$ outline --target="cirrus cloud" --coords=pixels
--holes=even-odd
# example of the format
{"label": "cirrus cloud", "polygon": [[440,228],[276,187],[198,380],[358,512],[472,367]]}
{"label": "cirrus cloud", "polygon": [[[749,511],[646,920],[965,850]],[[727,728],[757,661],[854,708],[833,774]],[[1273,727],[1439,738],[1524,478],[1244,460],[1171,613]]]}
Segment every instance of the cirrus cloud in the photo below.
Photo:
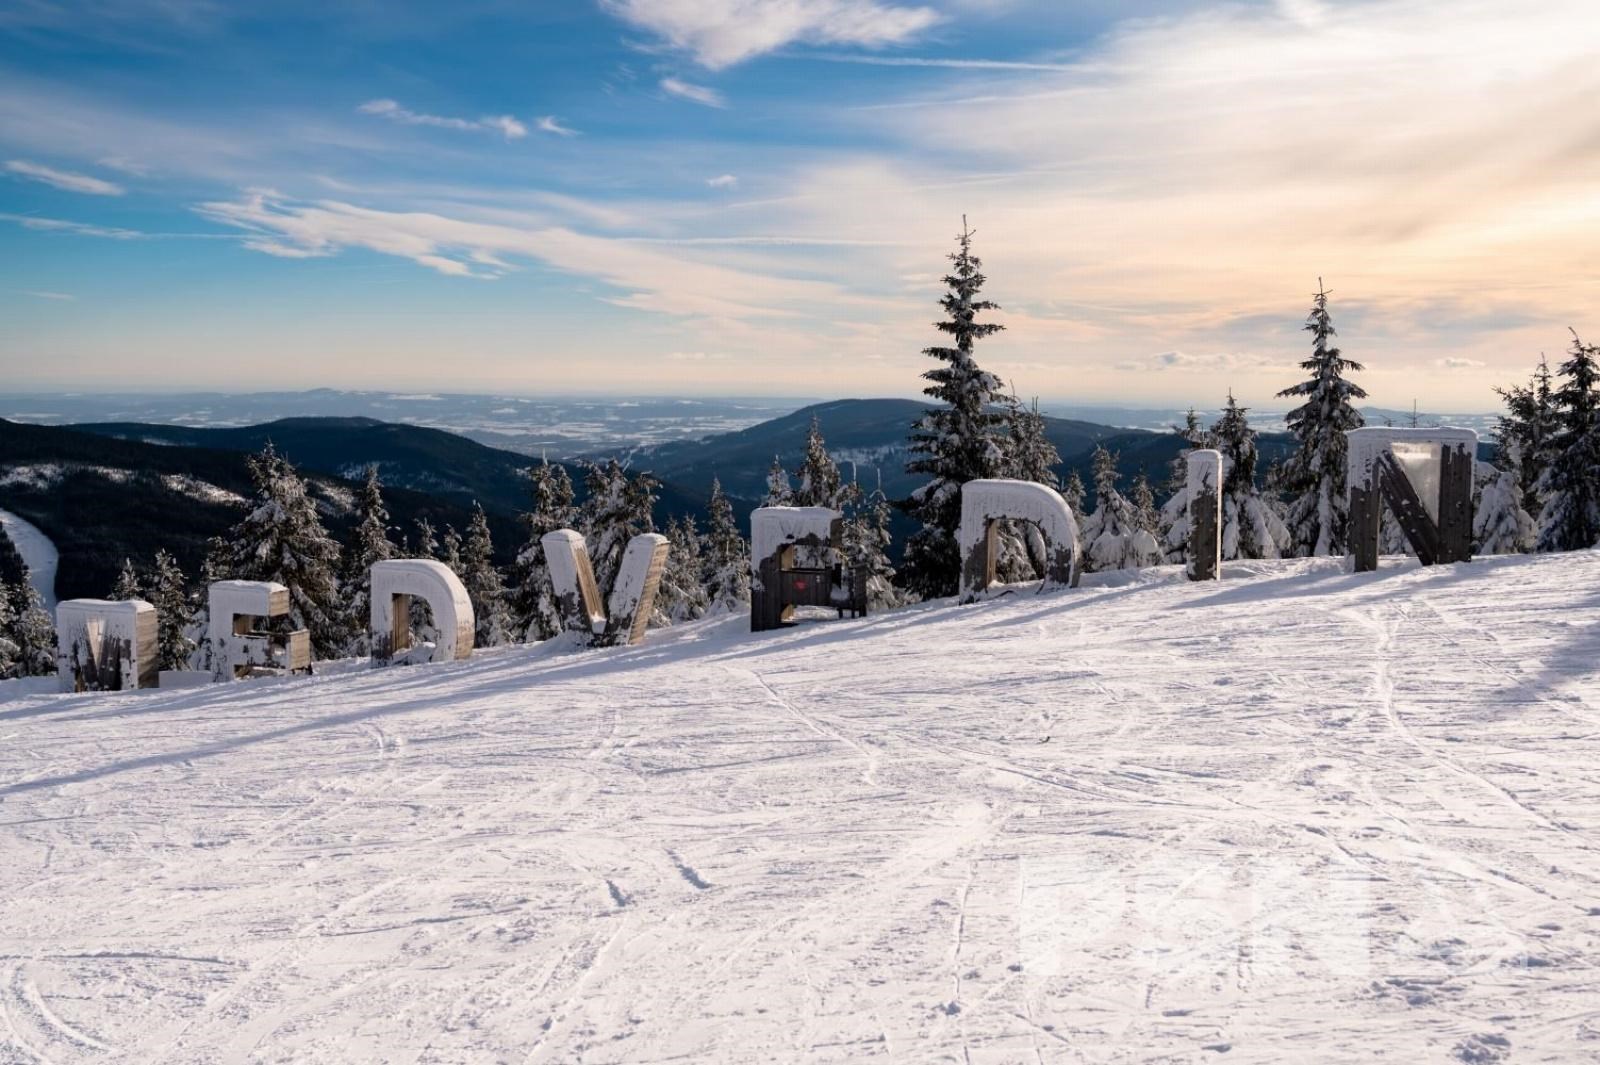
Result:
{"label": "cirrus cloud", "polygon": [[4,170],[21,178],[45,184],[62,190],[91,195],[108,196],[122,196],[125,190],[117,184],[77,172],[61,170],[24,160],[14,159],[4,164]]}
{"label": "cirrus cloud", "polygon": [[519,139],[526,136],[528,131],[524,124],[510,115],[488,116],[473,120],[416,112],[404,107],[392,99],[383,98],[368,101],[357,108],[358,113],[374,115],[402,124],[466,131],[499,132],[508,140]]}
{"label": "cirrus cloud", "polygon": [[932,8],[889,5],[867,0],[602,0],[603,7],[615,16],[664,40],[669,46],[688,53],[707,69],[721,69],[792,44],[801,43],[879,47],[907,42],[940,19]]}

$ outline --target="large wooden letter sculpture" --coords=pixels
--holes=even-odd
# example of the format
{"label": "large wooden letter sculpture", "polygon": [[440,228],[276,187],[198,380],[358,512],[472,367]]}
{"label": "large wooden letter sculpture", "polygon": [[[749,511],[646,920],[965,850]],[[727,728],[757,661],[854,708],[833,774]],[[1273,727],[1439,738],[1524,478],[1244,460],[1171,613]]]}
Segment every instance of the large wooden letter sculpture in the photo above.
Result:
{"label": "large wooden letter sculpture", "polygon": [[960,602],[970,603],[979,596],[995,581],[997,546],[997,522],[1003,519],[1022,520],[1034,523],[1044,536],[1048,553],[1042,589],[1076,586],[1079,579],[1079,534],[1075,518],[1062,495],[1047,486],[1032,482],[1000,479],[972,480],[963,485],[959,544],[962,560]]}
{"label": "large wooden letter sculpture", "polygon": [[157,612],[150,603],[140,600],[110,601],[94,599],[76,599],[59,602],[56,613],[58,683],[61,691],[118,691],[158,685]]}
{"label": "large wooden letter sculpture", "polygon": [[607,604],[602,604],[583,536],[575,531],[563,529],[550,532],[541,538],[557,603],[566,631],[580,634],[593,646],[635,645],[643,640],[669,551],[669,540],[658,534],[643,534],[633,537],[627,545]]}
{"label": "large wooden letter sculpture", "polygon": [[1471,557],[1473,475],[1478,435],[1471,429],[1370,427],[1347,431],[1350,538],[1356,572],[1376,570],[1378,564],[1382,511],[1387,504],[1422,565],[1468,561]]}
{"label": "large wooden letter sculpture", "polygon": [[[377,665],[389,665],[398,660],[409,662],[458,660],[469,658],[474,648],[475,617],[468,593],[455,573],[442,562],[422,559],[396,559],[376,562],[370,569],[370,637],[372,661]],[[427,603],[438,635],[429,653],[413,647],[410,621],[412,597],[419,597]]]}
{"label": "large wooden letter sculpture", "polygon": [[275,633],[258,626],[258,622],[287,615],[290,609],[289,591],[284,585],[272,582],[230,580],[215,582],[209,588],[209,633],[214,675],[220,681],[230,681],[254,675],[273,675],[310,672],[311,654],[309,633],[305,630]]}
{"label": "large wooden letter sculpture", "polygon": [[856,618],[868,614],[866,568],[847,566],[843,550],[843,516],[839,511],[821,507],[761,507],[752,512],[751,593],[751,632],[774,630],[793,618],[796,607],[811,606],[834,609],[841,619],[847,611]]}
{"label": "large wooden letter sculpture", "polygon": [[1222,525],[1222,456],[1218,450],[1200,449],[1188,452],[1186,457],[1189,530],[1187,575],[1191,581],[1220,580]]}

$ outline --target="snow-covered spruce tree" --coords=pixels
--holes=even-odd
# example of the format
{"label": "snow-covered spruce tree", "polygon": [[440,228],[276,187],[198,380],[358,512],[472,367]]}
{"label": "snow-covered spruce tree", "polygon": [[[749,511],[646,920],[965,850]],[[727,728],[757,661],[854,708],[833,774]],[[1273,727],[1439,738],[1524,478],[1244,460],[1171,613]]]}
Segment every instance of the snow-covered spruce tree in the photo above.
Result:
{"label": "snow-covered spruce tree", "polygon": [[417,518],[415,525],[415,538],[411,548],[412,557],[424,559],[438,559],[440,554],[440,546],[434,526],[426,516]]}
{"label": "snow-covered spruce tree", "polygon": [[20,675],[18,664],[19,660],[19,648],[14,638],[16,614],[13,605],[12,585],[0,578],[0,680],[11,679]]}
{"label": "snow-covered spruce tree", "polygon": [[158,612],[158,648],[159,670],[181,670],[187,668],[196,645],[187,632],[191,610],[186,579],[176,558],[164,549],[157,549],[154,560],[154,572],[150,583],[149,600]]}
{"label": "snow-covered spruce tree", "polygon": [[1552,456],[1539,484],[1543,505],[1539,517],[1537,548],[1541,552],[1585,549],[1600,544],[1600,389],[1600,348],[1583,343],[1575,332],[1569,358],[1557,369],[1561,380],[1554,394],[1558,425],[1551,446]]}
{"label": "snow-covered spruce tree", "polygon": [[1258,462],[1257,433],[1247,424],[1247,409],[1238,406],[1230,390],[1224,411],[1212,430],[1213,445],[1223,456],[1222,556],[1225,560],[1281,558],[1291,546],[1289,531],[1270,500],[1264,497],[1257,484],[1256,473]]}
{"label": "snow-covered spruce tree", "polygon": [[211,672],[213,666],[213,650],[209,630],[209,588],[215,582],[232,578],[229,568],[231,551],[228,543],[223,537],[212,537],[207,544],[207,552],[203,559],[199,580],[199,591],[184,630],[184,638],[194,645],[186,668]]}
{"label": "snow-covered spruce tree", "polygon": [[1526,552],[1532,548],[1536,534],[1536,522],[1522,506],[1522,493],[1515,470],[1481,462],[1475,466],[1475,493],[1473,537],[1476,555],[1488,555]]}
{"label": "snow-covered spruce tree", "polygon": [[1006,398],[1007,434],[1005,440],[1006,460],[1006,476],[1058,488],[1061,483],[1056,469],[1062,461],[1059,452],[1047,436],[1045,419],[1040,411],[1037,396],[1026,406],[1013,394]]}
{"label": "snow-covered spruce tree", "polygon": [[1187,481],[1188,453],[1192,450],[1214,447],[1212,435],[1204,426],[1195,410],[1191,407],[1186,413],[1184,427],[1173,427],[1173,432],[1180,437],[1183,447],[1170,464],[1170,473],[1166,487],[1167,501],[1159,508],[1158,535],[1165,562],[1182,564],[1187,561],[1189,534],[1189,498]]}
{"label": "snow-covered spruce tree", "polygon": [[598,590],[603,600],[609,598],[627,543],[636,535],[655,531],[653,511],[658,483],[648,472],[631,476],[617,460],[612,459],[604,464],[591,464],[586,468],[585,483],[587,494],[580,516],[581,531],[585,536]]}
{"label": "snow-covered spruce tree", "polygon": [[671,545],[655,603],[652,624],[669,625],[697,619],[705,615],[709,605],[703,578],[703,540],[692,518],[674,516],[668,523],[665,533]]}
{"label": "snow-covered spruce tree", "polygon": [[21,555],[10,538],[3,525],[0,525],[0,589],[22,582],[26,582],[28,575],[28,569]]}
{"label": "snow-covered spruce tree", "polygon": [[836,463],[827,450],[818,418],[813,416],[808,432],[804,457],[798,471],[798,484],[793,495],[793,505],[824,507],[842,510],[854,486],[845,484]]}
{"label": "snow-covered spruce tree", "polygon": [[1083,524],[1081,531],[1084,549],[1084,567],[1089,571],[1135,569],[1156,564],[1160,561],[1161,552],[1153,534],[1140,526],[1137,510],[1117,488],[1116,456],[1098,445],[1093,454],[1096,500],[1096,509]]}
{"label": "snow-covered spruce tree", "polygon": [[1075,519],[1081,523],[1085,516],[1083,509],[1086,495],[1086,488],[1078,471],[1075,468],[1069,471],[1060,491]]}
{"label": "snow-covered spruce tree", "polygon": [[573,485],[565,467],[545,461],[530,470],[532,509],[520,515],[520,520],[527,532],[527,538],[514,563],[510,600],[514,627],[522,640],[535,641],[550,639],[561,630],[561,621],[541,540],[544,535],[563,528],[572,528],[577,522]]}
{"label": "snow-covered spruce tree", "polygon": [[864,567],[867,573],[867,592],[869,609],[877,610],[888,609],[904,605],[907,601],[907,594],[894,584],[895,571],[888,554],[892,541],[890,522],[892,507],[880,486],[855,507],[845,523],[845,553],[852,567]]}
{"label": "snow-covered spruce tree", "polygon": [[1129,494],[1129,500],[1133,507],[1138,527],[1155,535],[1159,529],[1159,513],[1155,501],[1155,493],[1146,473],[1141,469],[1135,478]]}
{"label": "snow-covered spruce tree", "polygon": [[261,453],[247,459],[255,489],[251,512],[227,534],[227,572],[234,579],[279,582],[290,592],[290,623],[309,631],[315,658],[336,658],[343,650],[347,635],[336,575],[340,556],[339,546],[327,533],[303,482],[291,464],[269,442]]}
{"label": "snow-covered spruce tree", "polygon": [[139,600],[144,598],[138,573],[130,559],[125,557],[120,571],[113,585],[110,596],[113,601]]}
{"label": "snow-covered spruce tree", "polygon": [[501,576],[493,561],[492,539],[485,512],[479,504],[475,503],[472,518],[460,551],[462,580],[472,605],[475,619],[475,644],[479,647],[499,647],[513,642],[513,625]]}
{"label": "snow-covered spruce tree", "polygon": [[461,536],[452,525],[447,523],[442,539],[438,558],[460,578],[464,577],[464,570],[462,554],[463,541]]}
{"label": "snow-covered spruce tree", "polygon": [[24,677],[49,675],[56,671],[55,659],[57,644],[54,620],[46,608],[42,597],[29,581],[25,580],[11,587],[10,595],[13,618],[9,637],[16,647],[14,669],[15,675]]}
{"label": "snow-covered spruce tree", "polygon": [[1536,514],[1543,508],[1538,486],[1553,457],[1554,440],[1559,429],[1559,415],[1556,408],[1552,376],[1547,360],[1541,356],[1539,365],[1526,385],[1496,390],[1506,406],[1506,412],[1499,416],[1496,433],[1498,444],[1495,462],[1498,467],[1515,471],[1521,495],[1521,506],[1530,514]]}
{"label": "snow-covered spruce tree", "polygon": [[344,555],[343,585],[348,639],[346,654],[352,657],[365,657],[370,654],[371,568],[377,562],[395,558],[399,548],[389,539],[390,517],[382,498],[382,488],[377,464],[368,464],[363,485],[357,497],[356,508],[360,519],[353,533],[353,539]]}
{"label": "snow-covered spruce tree", "polygon": [[1286,524],[1290,532],[1293,555],[1345,555],[1348,549],[1347,454],[1346,430],[1362,427],[1364,420],[1351,401],[1367,397],[1363,389],[1345,378],[1347,373],[1362,371],[1363,365],[1343,357],[1339,349],[1328,344],[1335,334],[1327,307],[1327,293],[1320,285],[1304,329],[1313,335],[1313,354],[1299,365],[1311,374],[1308,380],[1280,392],[1279,397],[1300,397],[1305,401],[1286,415],[1286,424],[1300,446],[1280,468],[1281,488],[1289,500]]}
{"label": "snow-covered spruce tree", "polygon": [[783,467],[779,456],[775,455],[767,476],[767,491],[762,503],[763,506],[770,507],[795,506],[793,485],[789,474]]}
{"label": "snow-covered spruce tree", "polygon": [[1005,468],[1005,415],[994,410],[1006,400],[999,377],[980,368],[974,357],[974,343],[1003,329],[998,323],[976,321],[979,314],[999,308],[978,295],[985,281],[979,258],[972,253],[972,234],[964,218],[957,251],[948,256],[954,266],[944,280],[948,290],[940,302],[947,316],[935,326],[954,340],[954,346],[932,346],[923,352],[942,364],[924,373],[924,394],[943,405],[930,409],[912,426],[907,473],[927,475],[930,479],[914,491],[904,507],[922,526],[907,543],[902,575],[908,588],[924,599],[953,595],[958,587],[961,561],[957,537],[960,520],[960,487],[969,480],[1003,476]]}
{"label": "snow-covered spruce tree", "polygon": [[702,580],[708,602],[708,613],[732,613],[747,609],[750,601],[750,570],[749,545],[739,530],[732,506],[718,480],[714,478],[708,507],[709,523],[704,545]]}

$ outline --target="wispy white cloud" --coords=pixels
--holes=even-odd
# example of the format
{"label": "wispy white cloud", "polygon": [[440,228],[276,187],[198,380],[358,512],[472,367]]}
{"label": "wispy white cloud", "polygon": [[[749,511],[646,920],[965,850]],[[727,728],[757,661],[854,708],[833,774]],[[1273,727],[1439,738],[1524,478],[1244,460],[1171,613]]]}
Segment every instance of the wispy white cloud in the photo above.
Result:
{"label": "wispy white cloud", "polygon": [[800,318],[806,309],[822,303],[838,308],[881,309],[881,304],[833,284],[753,268],[751,263],[728,265],[707,262],[697,256],[624,239],[598,237],[559,226],[522,226],[418,211],[392,212],[335,201],[300,202],[258,189],[233,200],[204,203],[196,209],[204,218],[245,231],[247,248],[283,258],[329,257],[351,248],[404,258],[445,275],[492,279],[512,270],[512,260],[537,261],[569,273],[597,279],[622,291],[606,300],[619,306],[683,317],[712,318],[731,322],[778,317]]}
{"label": "wispy white cloud", "polygon": [[24,290],[22,294],[38,299],[62,302],[73,301],[77,298],[72,294],[53,291],[35,290]]}
{"label": "wispy white cloud", "polygon": [[1433,365],[1438,368],[1454,370],[1483,368],[1487,365],[1484,361],[1465,357],[1446,357],[1434,360]]}
{"label": "wispy white cloud", "polygon": [[488,116],[477,119],[467,119],[416,112],[404,107],[393,99],[381,98],[362,103],[357,109],[358,113],[374,115],[402,124],[464,131],[487,132],[498,132],[508,140],[519,139],[526,136],[528,131],[524,124],[510,115]]}
{"label": "wispy white cloud", "polygon": [[77,172],[61,170],[24,160],[10,160],[4,164],[4,170],[21,178],[38,182],[66,191],[98,196],[122,196],[125,190],[117,184]]}
{"label": "wispy white cloud", "polygon": [[802,43],[879,47],[907,42],[939,20],[938,12],[926,6],[900,6],[868,0],[601,0],[605,9],[628,23],[656,35],[671,47],[688,53],[708,69],[720,69],[791,44]]}
{"label": "wispy white cloud", "polygon": [[659,82],[660,88],[668,94],[710,107],[721,108],[727,106],[724,97],[716,90],[706,86],[686,82],[674,77],[665,77]]}
{"label": "wispy white cloud", "polygon": [[572,136],[577,135],[579,131],[564,125],[553,115],[540,116],[536,121],[536,127],[539,131],[562,136]]}
{"label": "wispy white cloud", "polygon": [[895,56],[862,54],[810,52],[796,55],[796,58],[837,63],[891,67],[1002,71],[1067,71],[1073,69],[1073,64],[1066,63],[1000,60],[980,58]]}
{"label": "wispy white cloud", "polygon": [[737,187],[738,183],[738,177],[730,173],[726,173],[705,179],[707,186],[717,189],[729,189]]}
{"label": "wispy white cloud", "polygon": [[66,233],[75,235],[124,240],[137,239],[146,235],[138,231],[128,229],[102,226],[45,217],[0,213],[0,221],[10,222],[31,230]]}

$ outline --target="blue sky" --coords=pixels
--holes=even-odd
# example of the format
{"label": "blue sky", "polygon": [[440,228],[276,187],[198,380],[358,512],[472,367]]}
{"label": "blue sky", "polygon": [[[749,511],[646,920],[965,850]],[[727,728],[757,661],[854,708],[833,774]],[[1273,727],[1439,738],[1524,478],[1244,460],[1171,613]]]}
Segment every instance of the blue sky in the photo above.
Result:
{"label": "blue sky", "polygon": [[1489,408],[1492,385],[1521,377],[1541,350],[1560,351],[1567,325],[1596,328],[1600,145],[1594,122],[1600,19],[1576,0],[1510,5],[1469,0],[1136,4],[966,0],[573,0],[569,3],[227,4],[189,0],[21,1],[0,11],[0,370],[16,389],[394,386],[460,390],[834,395],[915,394],[949,240],[968,214],[1008,330],[988,343],[984,358],[1028,395],[1213,407],[1227,387],[1257,405],[1294,379],[1305,306],[1320,274],[1327,279],[1341,336],[1379,403]]}

